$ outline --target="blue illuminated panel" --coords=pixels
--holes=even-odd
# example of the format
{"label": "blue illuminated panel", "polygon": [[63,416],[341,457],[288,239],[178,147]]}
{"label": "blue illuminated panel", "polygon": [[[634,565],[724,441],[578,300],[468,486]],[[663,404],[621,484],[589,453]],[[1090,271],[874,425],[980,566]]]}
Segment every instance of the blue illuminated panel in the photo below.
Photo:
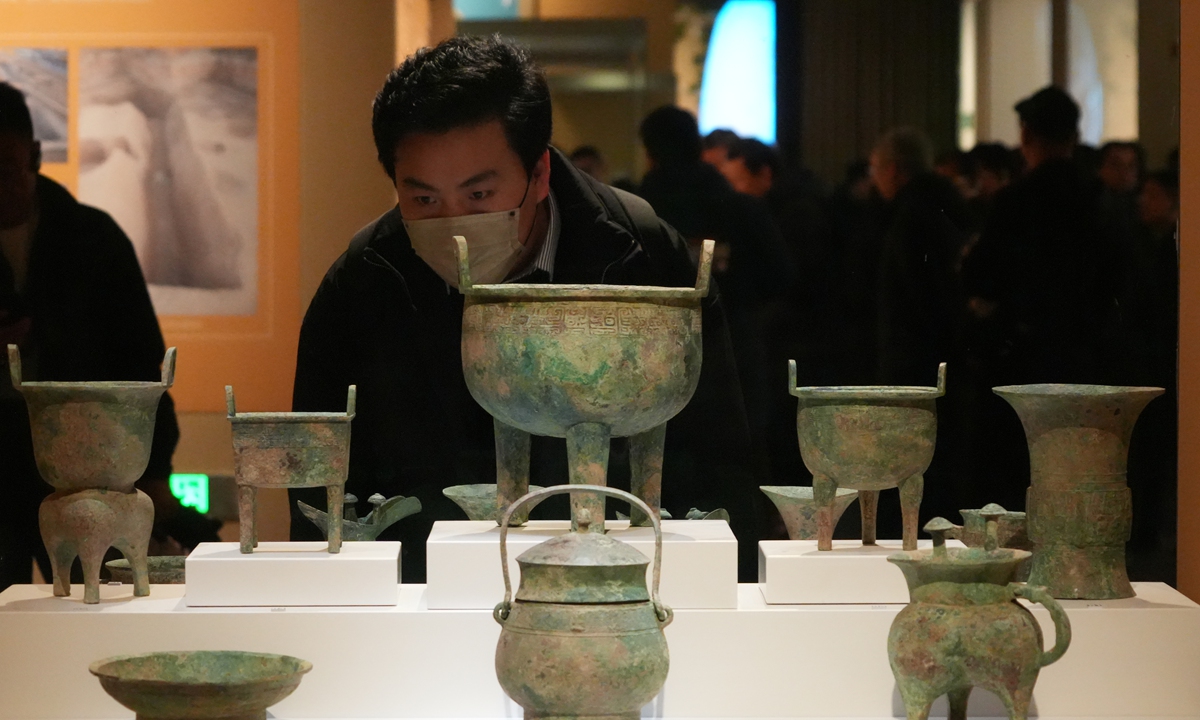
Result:
{"label": "blue illuminated panel", "polygon": [[776,25],[775,4],[774,0],[728,0],[717,15],[709,44],[702,81],[699,108],[699,130],[706,134],[714,129],[727,128],[744,137],[754,137],[769,145],[776,141]]}

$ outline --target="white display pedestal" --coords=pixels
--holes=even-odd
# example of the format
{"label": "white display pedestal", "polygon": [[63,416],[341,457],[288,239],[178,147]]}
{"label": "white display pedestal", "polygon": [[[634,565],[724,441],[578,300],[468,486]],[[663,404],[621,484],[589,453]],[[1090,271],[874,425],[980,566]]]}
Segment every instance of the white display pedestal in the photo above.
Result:
{"label": "white display pedestal", "polygon": [[[877,545],[865,546],[858,540],[834,540],[832,551],[818,551],[817,540],[759,541],[759,583],[767,604],[874,604],[905,603],[909,602],[909,592],[902,572],[885,559],[890,555],[902,551],[902,540],[879,540]],[[918,550],[932,547],[932,540],[918,540]],[[947,547],[966,547],[958,540],[949,540]]]}
{"label": "white display pedestal", "polygon": [[187,591],[185,601],[187,605],[197,607],[376,606],[397,604],[400,542],[344,542],[339,553],[331,554],[325,542],[261,542],[252,554],[241,554],[238,543],[200,543],[186,559]]}
{"label": "white display pedestal", "polygon": [[[663,526],[663,563],[660,592],[663,602],[676,609],[717,608],[736,609],[738,601],[737,566],[737,541],[725,520],[664,520]],[[427,562],[427,606],[431,609],[491,609],[503,598],[504,588],[499,559],[499,527],[494,521],[439,521],[434,524],[426,544]],[[520,576],[516,558],[526,550],[546,540],[568,532],[571,524],[566,520],[534,520],[521,527],[510,528],[507,538],[510,572],[515,592]],[[654,557],[654,533],[651,527],[630,527],[627,520],[606,521],[607,534],[636,548],[649,558]]]}
{"label": "white display pedestal", "polygon": [[[280,720],[352,718],[521,718],[521,710],[505,697],[495,678],[494,659],[500,629],[490,610],[428,611],[423,601],[425,586],[401,585],[398,606],[346,608],[189,608],[183,604],[181,586],[153,586],[150,597],[130,599],[128,587],[101,587],[102,603],[84,606],[78,584],[72,598],[54,598],[49,586],[22,585],[0,593],[0,720],[75,720],[129,718],[133,715],[107,696],[86,668],[95,660],[114,655],[161,650],[225,649],[283,653],[310,660],[314,666],[295,692],[269,711]],[[887,660],[886,636],[900,605],[767,606],[756,585],[741,585],[736,610],[679,610],[666,632],[672,660],[664,691],[642,712],[645,718],[892,718],[905,716]],[[1033,713],[1041,718],[1200,718],[1200,607],[1165,585],[1134,583],[1139,597],[1113,601],[1062,601],[1072,623],[1073,643],[1062,660],[1042,670],[1033,696]],[[977,689],[970,698],[969,718],[1003,717],[998,699]],[[1047,613],[1036,605],[1033,611],[1052,645],[1054,630]],[[946,717],[945,700],[937,701],[934,717]]]}

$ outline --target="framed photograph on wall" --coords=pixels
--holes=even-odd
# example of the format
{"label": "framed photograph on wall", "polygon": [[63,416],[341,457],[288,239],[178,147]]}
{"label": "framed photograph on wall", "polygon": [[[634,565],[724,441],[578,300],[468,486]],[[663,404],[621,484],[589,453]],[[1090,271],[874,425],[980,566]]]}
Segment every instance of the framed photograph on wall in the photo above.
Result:
{"label": "framed photograph on wall", "polygon": [[36,90],[30,101],[62,150],[61,161],[44,163],[41,172],[67,187],[82,203],[102,209],[116,220],[133,244],[167,344],[178,346],[178,373],[172,394],[181,412],[224,412],[224,385],[234,385],[246,410],[288,409],[301,315],[299,290],[299,10],[291,0],[141,0],[93,0],[87,3],[25,3],[17,14],[0,11],[0,78],[15,74]]}
{"label": "framed photograph on wall", "polygon": [[254,315],[257,309],[258,267],[258,154],[257,49],[253,47],[180,48],[118,47],[79,50],[78,200],[109,212],[133,242],[157,313],[161,316],[197,316]]}

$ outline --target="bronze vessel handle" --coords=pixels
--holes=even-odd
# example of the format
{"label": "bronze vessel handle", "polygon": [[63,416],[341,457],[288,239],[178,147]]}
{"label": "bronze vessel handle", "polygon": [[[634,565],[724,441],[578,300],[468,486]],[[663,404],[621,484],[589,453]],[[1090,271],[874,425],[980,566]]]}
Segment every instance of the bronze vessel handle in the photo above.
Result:
{"label": "bronze vessel handle", "polygon": [[19,390],[22,384],[22,374],[21,357],[19,347],[14,344],[9,344],[7,348],[11,382],[14,387]]}
{"label": "bronze vessel handle", "polygon": [[1049,593],[1045,588],[1017,583],[1011,583],[1009,587],[1014,596],[1027,599],[1033,602],[1043,605],[1049,612],[1055,627],[1056,637],[1054,647],[1049,651],[1042,651],[1037,662],[1040,669],[1059,660],[1069,647],[1071,640],[1071,629],[1069,620],[1064,609]]}
{"label": "bronze vessel handle", "polygon": [[[347,407],[346,412],[347,418],[352,420],[355,416],[356,412],[356,385],[348,385]],[[236,417],[236,405],[234,391],[232,386],[225,386],[227,410],[227,416],[230,420]],[[169,353],[174,352],[173,347]],[[173,361],[173,354],[171,356]]]}
{"label": "bronze vessel handle", "polygon": [[[799,392],[802,388],[798,385],[797,376],[797,365],[795,359],[789,359],[788,364],[788,389],[790,394],[799,397]],[[943,362],[938,365],[936,392],[938,397],[944,396],[946,389],[946,373],[947,363]]]}
{"label": "bronze vessel handle", "polygon": [[457,234],[454,238],[456,244],[459,282],[459,291],[464,294],[473,287],[470,277],[470,270],[468,250],[468,245],[465,237]]}
{"label": "bronze vessel handle", "polygon": [[715,245],[715,241],[711,239],[707,239],[702,242],[701,252],[699,257],[697,277],[695,289],[697,296],[702,298],[708,295]]}
{"label": "bronze vessel handle", "polygon": [[512,588],[507,560],[508,556],[506,542],[511,515],[531,501],[539,501],[549,496],[577,492],[595,492],[625,500],[645,511],[652,521],[656,542],[653,563],[651,601],[660,624],[664,626],[670,623],[673,618],[673,611],[662,603],[659,597],[659,591],[662,549],[662,539],[661,522],[657,512],[653,511],[645,502],[630,493],[614,488],[590,485],[559,485],[533,491],[516,500],[506,509],[502,519],[500,538],[500,556],[505,587],[504,600],[494,609],[494,616],[497,621],[503,623],[507,618],[511,609],[512,599]]}
{"label": "bronze vessel handle", "polygon": [[[681,295],[675,296],[696,299],[708,296],[715,245],[714,240],[703,240],[698,263],[696,281],[694,289],[687,289],[667,288],[676,292],[682,291]],[[469,294],[473,287],[473,283],[470,276],[469,249],[466,238],[462,236],[454,236],[458,271],[458,288],[461,294]]]}
{"label": "bronze vessel handle", "polygon": [[161,382],[164,387],[170,389],[174,383],[176,364],[176,347],[169,347],[166,351],[162,365],[161,374]]}
{"label": "bronze vessel handle", "polygon": [[[19,346],[10,343],[7,347],[11,382],[15,388],[20,389],[22,382],[22,367]],[[172,388],[174,381],[177,351],[175,347],[171,347],[166,350],[161,370],[161,384],[166,388]]]}

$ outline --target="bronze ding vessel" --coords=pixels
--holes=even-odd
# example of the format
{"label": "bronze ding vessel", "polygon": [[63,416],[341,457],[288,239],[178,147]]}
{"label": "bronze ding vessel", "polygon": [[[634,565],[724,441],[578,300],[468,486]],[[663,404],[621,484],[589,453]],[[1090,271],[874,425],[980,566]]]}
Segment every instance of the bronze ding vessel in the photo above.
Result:
{"label": "bronze ding vessel", "polygon": [[[997,522],[1005,511],[994,504],[981,510],[987,524],[984,548],[946,548],[944,535],[955,526],[939,517],[924,526],[935,538],[932,550],[903,552],[887,558],[901,569],[909,586],[911,600],[894,619],[888,637],[888,656],[909,720],[926,720],[935,699],[948,694],[950,720],[964,720],[969,695],[974,686],[989,690],[1001,699],[1011,720],[1025,720],[1040,669],[1058,660],[1069,647],[1072,632],[1064,609],[1041,587],[1010,582],[1020,563],[1031,555],[1027,551],[999,548]],[[1042,631],[1032,614],[1016,600],[1020,598],[1045,605],[1055,625],[1054,649],[1044,652]]]}
{"label": "bronze ding vessel", "polygon": [[136,713],[136,720],[265,720],[267,709],[292,693],[313,665],[307,661],[288,656],[234,651],[195,651],[191,652],[160,652],[108,658],[92,663],[88,670],[99,679],[104,690],[118,702]]}
{"label": "bronze ding vessel", "polygon": [[937,429],[936,398],[944,396],[946,363],[939,364],[936,387],[881,386],[797,387],[796,362],[789,361],[789,392],[798,398],[797,431],[802,459],[813,476],[813,489],[816,505],[818,550],[831,551],[838,488],[858,489],[864,546],[875,544],[878,492],[896,486],[900,493],[903,524],[903,550],[916,550],[918,513],[923,492],[924,474],[933,457]]}
{"label": "bronze ding vessel", "polygon": [[327,492],[327,510],[326,533],[330,553],[340,553],[343,536],[344,490],[348,472],[351,426],[355,413],[356,385],[348,386],[346,413],[318,412],[267,412],[237,413],[233,387],[226,386],[227,412],[231,424],[234,455],[235,479],[239,492],[240,552],[250,554],[258,543],[255,524],[257,489],[261,487],[276,488],[325,487]]}
{"label": "bronze ding vessel", "polygon": [[39,505],[39,529],[51,561],[54,595],[70,595],[70,568],[78,555],[84,575],[84,603],[99,603],[99,580],[104,555],[109,547],[116,547],[130,563],[135,597],[150,594],[146,558],[154,517],[151,498],[133,486],[148,467],[158,406],[163,393],[174,384],[176,349],[168,349],[164,358],[160,382],[112,381],[84,382],[23,382],[20,351],[16,345],[7,345],[11,383],[23,396],[27,406],[36,463],[42,478],[56,490]]}
{"label": "bronze ding vessel", "polygon": [[[660,507],[663,449],[667,422],[685,406],[696,389],[701,366],[701,300],[707,295],[714,243],[704,242],[695,288],[602,285],[472,284],[465,238],[458,237],[459,288],[464,296],[462,359],[465,379],[472,396],[494,417],[497,464],[497,514],[528,490],[530,434],[566,438],[571,484],[606,485],[610,437],[629,437],[632,491],[657,512]],[[591,509],[591,531],[604,532],[603,497],[587,495],[572,498],[573,516],[583,507]],[[633,525],[650,525],[649,517],[635,508],[630,519]]]}
{"label": "bronze ding vessel", "polygon": [[1132,503],[1125,476],[1128,448],[1134,425],[1146,404],[1163,392],[1163,388],[1084,385],[1042,384],[995,387],[994,391],[1012,405],[1024,426],[1030,454],[1031,484],[1027,492],[1028,532],[1034,546],[1029,583],[1044,586],[1057,598],[1109,599],[1134,596],[1125,568],[1125,544],[1131,535]]}
{"label": "bronze ding vessel", "polygon": [[[524,708],[525,720],[637,720],[642,707],[653,699],[663,685],[668,674],[669,656],[663,628],[672,621],[673,613],[658,598],[662,537],[659,518],[645,502],[626,492],[601,486],[567,485],[530,492],[509,507],[502,518],[500,550],[505,587],[505,599],[495,607],[494,616],[502,627],[495,660],[498,680],[508,696]],[[641,508],[654,526],[656,541],[650,591],[646,588],[647,560],[639,551],[604,534],[589,531],[590,509],[581,507],[576,517],[579,529],[534,546],[516,559],[521,571],[520,584],[514,600],[508,569],[506,542],[509,514],[550,495],[584,491],[620,497]]]}

